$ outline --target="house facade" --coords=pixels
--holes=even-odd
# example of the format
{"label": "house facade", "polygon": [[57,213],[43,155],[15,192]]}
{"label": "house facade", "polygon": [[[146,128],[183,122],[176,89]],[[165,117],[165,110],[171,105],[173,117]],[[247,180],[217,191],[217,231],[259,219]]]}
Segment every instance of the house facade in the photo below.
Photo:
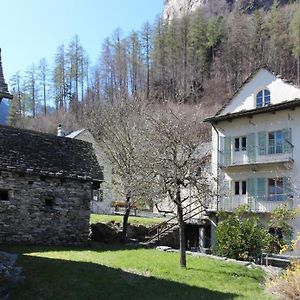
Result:
{"label": "house facade", "polygon": [[100,191],[95,191],[93,196],[91,200],[90,206],[91,212],[101,214],[109,214],[113,213],[113,209],[111,205],[114,195],[114,199],[118,199],[115,194],[117,193],[113,191],[112,174],[112,166],[109,160],[105,154],[103,150],[97,142],[89,130],[85,129],[80,129],[69,134],[65,137],[72,139],[79,140],[91,143],[92,146],[95,152],[98,163],[101,167],[103,172],[104,181],[101,185]]}
{"label": "house facade", "polygon": [[54,245],[78,245],[87,243],[89,234],[90,202],[94,190],[99,190],[103,178],[102,172],[97,162],[96,158],[90,143],[58,137],[54,135],[42,133],[5,126],[0,126],[0,243],[22,243]]}
{"label": "house facade", "polygon": [[[263,222],[267,223],[271,212],[276,208],[284,204],[289,208],[300,206],[300,156],[296,154],[300,153],[300,89],[296,86],[267,70],[262,68],[247,79],[243,86],[226,106],[213,117],[206,119],[212,126],[212,171],[216,181],[215,188],[218,195],[211,206],[211,219],[215,221],[215,212],[221,210],[230,212],[242,205],[247,205],[254,212],[258,214]],[[300,230],[300,217],[297,217],[292,223],[295,236]],[[214,228],[212,228],[212,240],[214,240]]]}

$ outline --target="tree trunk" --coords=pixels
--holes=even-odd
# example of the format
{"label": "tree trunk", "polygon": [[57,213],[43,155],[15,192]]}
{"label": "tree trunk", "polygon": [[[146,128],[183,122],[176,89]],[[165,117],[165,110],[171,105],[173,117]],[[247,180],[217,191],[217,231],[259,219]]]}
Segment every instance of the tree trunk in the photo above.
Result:
{"label": "tree trunk", "polygon": [[182,268],[186,268],[186,245],[185,228],[185,224],[183,218],[183,210],[181,202],[180,187],[179,187],[177,191],[176,197],[177,211],[177,215],[179,227],[179,233],[180,259],[180,265]]}
{"label": "tree trunk", "polygon": [[131,208],[130,202],[131,198],[131,196],[127,195],[126,200],[125,213],[123,217],[123,228],[121,238],[121,243],[126,243],[127,239],[127,234],[128,220]]}

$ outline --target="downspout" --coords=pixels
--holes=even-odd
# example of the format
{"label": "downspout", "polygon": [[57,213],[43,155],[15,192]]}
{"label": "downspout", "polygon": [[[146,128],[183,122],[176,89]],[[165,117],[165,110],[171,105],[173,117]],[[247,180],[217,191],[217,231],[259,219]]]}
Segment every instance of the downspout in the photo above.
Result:
{"label": "downspout", "polygon": [[[216,181],[217,185],[217,213],[219,210],[219,161],[220,145],[220,138],[219,131],[218,131],[213,123],[211,123],[211,124],[217,135],[217,175]],[[216,215],[216,224],[218,224],[218,215]]]}

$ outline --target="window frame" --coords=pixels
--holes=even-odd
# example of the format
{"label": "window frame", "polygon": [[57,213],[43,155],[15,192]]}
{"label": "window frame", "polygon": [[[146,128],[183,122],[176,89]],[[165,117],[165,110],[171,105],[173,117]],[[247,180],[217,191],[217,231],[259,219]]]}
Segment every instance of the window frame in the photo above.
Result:
{"label": "window frame", "polygon": [[[283,154],[284,152],[284,139],[283,130],[275,130],[277,131],[272,131],[268,132],[267,141],[267,152],[269,155],[276,154]],[[273,134],[274,138],[272,139],[270,139],[270,135]],[[270,143],[270,140],[274,140],[274,142]],[[272,151],[269,149],[273,149],[270,147],[273,147],[274,150]],[[281,137],[278,136],[279,132],[281,136]],[[277,142],[280,141],[280,143]],[[273,144],[273,145],[270,144],[274,143]],[[280,151],[277,150],[280,149]]]}
{"label": "window frame", "polygon": [[234,181],[234,195],[237,196],[243,196],[247,195],[247,181],[245,180],[236,180],[238,181]]}
{"label": "window frame", "polygon": [[[243,152],[247,151],[247,136],[241,136],[239,137],[235,137],[234,140],[234,152]],[[238,143],[238,148],[237,145],[237,141]],[[245,145],[243,145],[244,143],[245,141]]]}
{"label": "window frame", "polygon": [[[255,100],[255,107],[258,108],[269,106],[271,103],[271,94],[269,89],[268,88],[264,88],[260,90],[256,93]],[[258,99],[261,98],[259,106],[258,103]]]}
{"label": "window frame", "polygon": [[[283,177],[278,177],[274,178],[268,178],[267,181],[267,196],[268,201],[283,201],[285,200],[284,187],[284,181]],[[274,185],[270,186],[270,182],[272,182],[273,180]],[[274,192],[270,192],[272,191],[270,190],[273,186]]]}

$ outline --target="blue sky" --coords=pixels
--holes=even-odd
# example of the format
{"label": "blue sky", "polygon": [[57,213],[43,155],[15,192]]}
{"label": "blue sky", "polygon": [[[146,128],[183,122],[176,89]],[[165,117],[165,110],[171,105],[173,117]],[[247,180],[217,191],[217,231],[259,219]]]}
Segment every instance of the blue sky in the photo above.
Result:
{"label": "blue sky", "polygon": [[164,0],[1,0],[0,46],[2,49],[2,55],[5,78],[8,83],[11,76],[19,70],[23,70],[33,63],[37,63],[43,56],[51,63],[58,46],[64,42],[68,43],[75,34],[78,34],[82,44],[89,55],[92,63],[96,61],[101,49],[101,45],[106,36],[110,36],[116,28],[120,27],[126,34],[134,29],[139,30],[146,21],[153,22],[158,14],[162,13]]}

